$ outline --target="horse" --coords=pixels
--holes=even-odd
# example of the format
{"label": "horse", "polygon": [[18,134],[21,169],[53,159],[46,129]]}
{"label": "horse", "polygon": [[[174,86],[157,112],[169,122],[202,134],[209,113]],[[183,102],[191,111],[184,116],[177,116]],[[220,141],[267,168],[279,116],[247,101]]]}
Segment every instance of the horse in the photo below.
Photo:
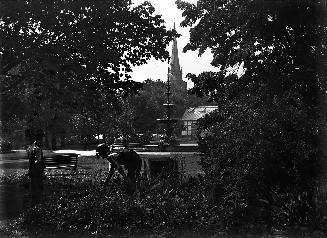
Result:
{"label": "horse", "polygon": [[[115,152],[112,151],[112,147],[105,144],[99,144],[96,149],[96,156],[99,160],[99,156],[104,159],[107,159],[110,165],[109,173],[105,181],[105,185],[109,185],[108,184],[111,178],[115,172],[116,169],[129,184],[132,188],[134,193],[135,189],[139,189],[139,181],[143,163],[142,159],[140,157],[134,150],[126,148],[126,147],[119,151]],[[127,170],[127,175],[124,170]]]}

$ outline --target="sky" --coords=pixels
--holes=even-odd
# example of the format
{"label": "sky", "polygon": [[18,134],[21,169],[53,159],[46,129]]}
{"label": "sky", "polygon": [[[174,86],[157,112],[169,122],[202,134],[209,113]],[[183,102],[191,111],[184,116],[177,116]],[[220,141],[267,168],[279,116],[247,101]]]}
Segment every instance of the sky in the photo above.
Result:
{"label": "sky", "polygon": [[[208,49],[201,57],[198,57],[198,51],[189,51],[185,53],[182,52],[184,46],[188,43],[189,37],[189,28],[180,27],[180,24],[183,19],[182,15],[182,11],[178,9],[175,3],[175,0],[148,0],[156,9],[155,13],[162,16],[166,23],[165,24],[167,29],[172,29],[175,21],[176,23],[176,28],[177,32],[181,35],[177,40],[180,64],[182,68],[183,74],[183,80],[187,82],[189,89],[193,86],[192,82],[187,80],[185,76],[189,73],[199,74],[204,71],[216,71],[218,70],[209,64],[212,60],[212,55]],[[141,66],[133,67],[132,80],[139,81],[143,81],[149,78],[155,80],[160,79],[164,81],[167,81],[168,61],[163,62],[159,60],[152,59],[146,64]],[[143,0],[132,0],[133,4],[139,4],[145,1]],[[167,48],[171,55],[172,47],[172,43]],[[191,3],[196,3],[198,0],[185,0]]]}

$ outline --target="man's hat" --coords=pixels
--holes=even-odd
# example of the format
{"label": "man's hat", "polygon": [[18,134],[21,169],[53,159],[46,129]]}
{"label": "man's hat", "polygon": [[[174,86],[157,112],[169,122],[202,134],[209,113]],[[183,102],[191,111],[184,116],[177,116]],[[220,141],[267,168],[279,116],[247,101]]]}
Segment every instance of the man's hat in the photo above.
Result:
{"label": "man's hat", "polygon": [[97,157],[100,156],[103,158],[105,158],[110,151],[110,147],[106,144],[102,143],[103,144],[99,144],[96,149],[96,155]]}

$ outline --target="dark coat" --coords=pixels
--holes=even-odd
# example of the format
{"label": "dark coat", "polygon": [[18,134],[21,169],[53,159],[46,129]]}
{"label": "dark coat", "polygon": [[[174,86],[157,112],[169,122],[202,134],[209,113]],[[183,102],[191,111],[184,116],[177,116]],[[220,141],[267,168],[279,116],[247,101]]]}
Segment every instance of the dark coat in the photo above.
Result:
{"label": "dark coat", "polygon": [[44,176],[44,171],[45,167],[44,160],[43,152],[40,146],[35,142],[27,148],[27,155],[29,162],[29,169],[28,174],[31,178],[35,178],[38,177],[43,178]]}
{"label": "dark coat", "polygon": [[[138,174],[141,170],[142,164],[142,160],[138,154],[133,150],[129,149],[123,149],[120,151],[113,153],[111,153],[111,150],[109,146],[105,144],[99,144],[96,150],[97,156],[97,157],[100,156],[105,159],[109,159],[107,160],[113,164],[113,166],[119,167],[117,166],[122,165],[123,165],[126,170],[130,173],[138,172]],[[116,156],[112,156],[112,155],[116,154]],[[116,160],[114,161],[111,160]],[[118,169],[120,168],[115,168]]]}

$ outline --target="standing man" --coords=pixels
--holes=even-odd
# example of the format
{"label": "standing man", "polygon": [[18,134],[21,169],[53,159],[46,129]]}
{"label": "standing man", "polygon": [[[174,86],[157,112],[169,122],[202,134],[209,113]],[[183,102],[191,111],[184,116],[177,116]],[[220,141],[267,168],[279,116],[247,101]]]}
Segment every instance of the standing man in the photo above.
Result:
{"label": "standing man", "polygon": [[27,154],[29,161],[29,168],[28,175],[30,178],[32,200],[32,204],[34,205],[40,202],[44,188],[43,181],[45,179],[45,175],[44,170],[45,166],[44,162],[43,153],[40,145],[37,141],[33,141],[35,142],[27,148]]}

